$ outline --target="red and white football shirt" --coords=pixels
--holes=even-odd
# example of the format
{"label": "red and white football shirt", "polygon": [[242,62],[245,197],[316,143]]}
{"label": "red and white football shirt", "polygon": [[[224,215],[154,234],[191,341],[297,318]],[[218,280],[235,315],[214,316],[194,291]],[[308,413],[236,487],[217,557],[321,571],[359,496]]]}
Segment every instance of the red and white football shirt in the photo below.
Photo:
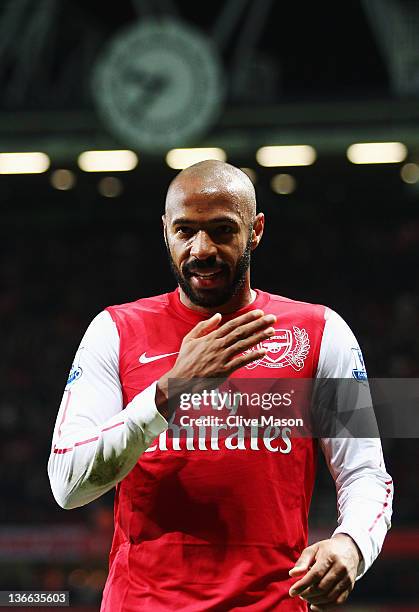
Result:
{"label": "red and white football shirt", "polygon": [[[51,483],[57,502],[68,509],[88,503],[116,485],[115,506],[115,530],[101,611],[173,610],[181,608],[189,612],[209,610],[306,610],[305,602],[287,595],[292,581],[287,574],[307,544],[307,516],[315,477],[317,442],[310,438],[291,438],[276,429],[266,438],[242,439],[237,431],[216,431],[217,440],[168,436],[166,420],[158,413],[154,400],[156,381],[174,365],[183,337],[200,321],[209,316],[183,306],[177,291],[109,308],[95,319],[81,343],[57,419],[49,467]],[[338,315],[323,306],[297,302],[256,289],[256,300],[231,315],[223,316],[222,322],[256,308],[276,315],[277,349],[258,362],[237,370],[231,378],[283,378],[350,377],[358,344],[349,328]],[[319,442],[337,485],[340,532],[350,533],[363,553],[362,575],[377,556],[391,519],[391,479],[385,470],[379,439],[325,439]]]}

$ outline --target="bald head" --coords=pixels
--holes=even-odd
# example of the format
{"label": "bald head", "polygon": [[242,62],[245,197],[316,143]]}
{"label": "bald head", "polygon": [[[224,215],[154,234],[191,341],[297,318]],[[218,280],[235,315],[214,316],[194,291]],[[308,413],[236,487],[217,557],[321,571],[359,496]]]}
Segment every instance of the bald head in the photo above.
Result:
{"label": "bald head", "polygon": [[237,213],[246,224],[253,223],[256,213],[256,199],[254,187],[248,176],[242,171],[236,167],[227,163],[216,160],[205,160],[188,167],[180,172],[170,183],[167,193],[165,207],[165,213],[168,218],[178,198],[184,198],[194,194],[200,197],[216,200],[217,195],[230,198],[234,203]]}

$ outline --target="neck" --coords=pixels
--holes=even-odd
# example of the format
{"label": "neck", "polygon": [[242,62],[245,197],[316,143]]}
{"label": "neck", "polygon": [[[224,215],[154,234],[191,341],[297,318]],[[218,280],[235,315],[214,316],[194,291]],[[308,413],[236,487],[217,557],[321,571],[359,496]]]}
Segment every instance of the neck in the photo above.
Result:
{"label": "neck", "polygon": [[189,308],[204,313],[213,314],[218,312],[222,314],[230,314],[252,303],[256,298],[256,292],[250,288],[250,282],[247,282],[240,292],[222,305],[211,307],[200,306],[193,303],[179,286],[179,291],[180,301]]}

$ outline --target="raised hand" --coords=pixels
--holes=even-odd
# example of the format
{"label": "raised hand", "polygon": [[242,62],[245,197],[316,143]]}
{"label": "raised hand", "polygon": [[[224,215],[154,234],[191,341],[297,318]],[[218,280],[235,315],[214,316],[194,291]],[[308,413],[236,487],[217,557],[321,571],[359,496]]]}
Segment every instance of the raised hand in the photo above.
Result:
{"label": "raised hand", "polygon": [[[168,402],[168,379],[179,379],[179,388],[176,388],[176,395],[184,391],[184,385],[192,379],[207,379],[216,378],[215,386],[219,383],[219,379],[225,379],[234,371],[263,356],[267,352],[265,348],[257,349],[244,355],[241,353],[275,334],[272,324],[276,321],[275,315],[264,315],[263,310],[252,310],[219,326],[222,317],[220,313],[216,313],[209,319],[199,322],[183,339],[176,362],[172,369],[158,380],[156,394],[156,403],[159,410],[165,417],[169,415]],[[210,385],[205,384],[205,389]]]}

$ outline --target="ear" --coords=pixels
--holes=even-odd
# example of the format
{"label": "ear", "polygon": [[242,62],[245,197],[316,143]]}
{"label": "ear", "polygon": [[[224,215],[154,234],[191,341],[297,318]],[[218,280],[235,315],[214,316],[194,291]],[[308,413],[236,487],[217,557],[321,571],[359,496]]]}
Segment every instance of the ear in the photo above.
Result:
{"label": "ear", "polygon": [[262,237],[264,229],[264,222],[265,220],[264,213],[261,212],[256,215],[253,225],[251,247],[252,251],[256,249]]}

